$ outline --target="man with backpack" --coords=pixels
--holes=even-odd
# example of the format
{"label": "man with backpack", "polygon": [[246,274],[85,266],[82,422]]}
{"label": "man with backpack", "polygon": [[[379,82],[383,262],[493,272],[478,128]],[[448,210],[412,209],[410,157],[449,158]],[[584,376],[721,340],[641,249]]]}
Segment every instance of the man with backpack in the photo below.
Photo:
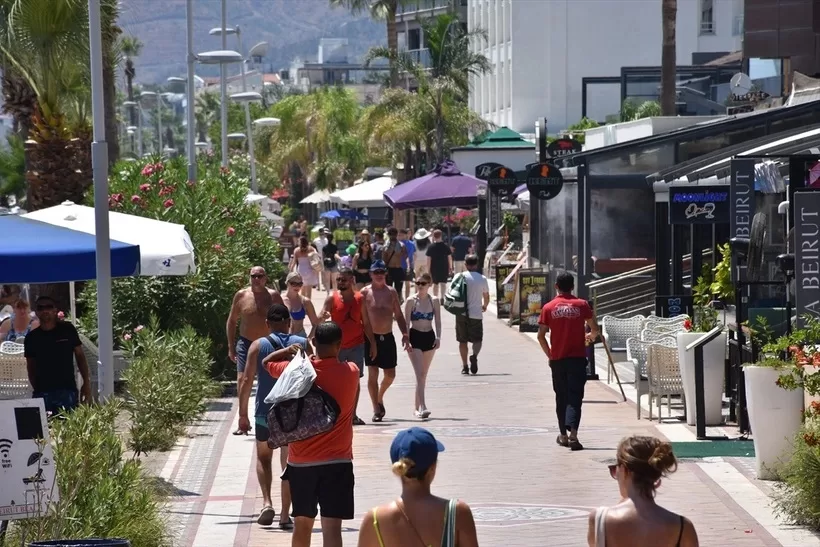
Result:
{"label": "man with backpack", "polygon": [[[355,363],[338,361],[343,334],[339,325],[331,321],[318,324],[313,332],[317,355],[310,360],[317,375],[313,384],[335,400],[339,410],[336,422],[330,430],[290,444],[286,470],[282,479],[289,481],[293,500],[293,515],[296,521],[292,541],[293,546],[310,546],[317,511],[321,508],[321,524],[324,546],[342,547],[342,521],[354,519],[353,433],[353,416],[359,378],[359,368]],[[292,357],[298,352],[298,348],[291,346],[289,355],[278,363],[275,355],[270,356],[263,362],[267,371],[274,379],[282,376]]]}
{"label": "man with backpack", "polygon": [[[478,257],[474,253],[465,257],[464,263],[466,271],[456,275],[451,284],[445,296],[444,308],[456,315],[456,337],[462,362],[462,374],[477,374],[478,368],[478,362],[477,358],[483,342],[483,315],[490,301],[489,286],[487,278],[478,271]],[[469,350],[468,344],[472,344],[472,352],[468,356]]]}
{"label": "man with backpack", "polygon": [[[239,387],[239,430],[248,431],[252,428],[248,416],[248,402],[254,379],[258,377],[255,407],[255,415],[257,466],[257,476],[263,498],[263,508],[257,521],[261,526],[271,526],[276,514],[272,504],[271,490],[273,481],[272,464],[273,450],[268,446],[269,430],[267,424],[267,416],[272,406],[264,401],[276,382],[263,365],[263,361],[267,358],[277,361],[290,360],[299,348],[305,350],[308,354],[312,353],[305,338],[289,334],[290,328],[290,312],[284,304],[276,303],[267,310],[266,323],[270,334],[251,343],[248,353],[244,377]],[[280,529],[291,529],[293,525],[289,516],[289,508],[291,504],[291,489],[288,481],[283,475],[281,487],[281,499],[282,507],[279,523]],[[283,470],[287,469],[288,447],[280,449],[280,462]]]}

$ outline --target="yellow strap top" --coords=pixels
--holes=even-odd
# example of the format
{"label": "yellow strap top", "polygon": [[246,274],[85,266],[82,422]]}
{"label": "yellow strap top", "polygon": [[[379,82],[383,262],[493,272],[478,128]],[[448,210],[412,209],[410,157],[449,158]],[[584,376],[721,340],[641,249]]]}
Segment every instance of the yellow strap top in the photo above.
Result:
{"label": "yellow strap top", "polygon": [[[383,539],[381,535],[377,517],[377,508],[373,508],[373,524],[376,536],[380,547],[385,547]],[[432,547],[432,545],[428,545],[427,547]]]}

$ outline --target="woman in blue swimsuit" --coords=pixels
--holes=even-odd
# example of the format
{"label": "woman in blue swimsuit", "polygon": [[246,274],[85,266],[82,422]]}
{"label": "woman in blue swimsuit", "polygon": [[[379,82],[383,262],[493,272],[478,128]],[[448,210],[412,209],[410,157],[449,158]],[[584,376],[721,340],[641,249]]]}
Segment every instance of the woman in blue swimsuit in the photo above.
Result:
{"label": "woman in blue swimsuit", "polygon": [[311,322],[311,333],[319,322],[312,302],[300,294],[303,284],[302,276],[297,272],[292,272],[286,277],[287,290],[283,297],[283,301],[290,311],[291,323],[291,334],[305,338],[309,338],[306,332],[304,323],[306,318]]}
{"label": "woman in blue swimsuit", "polygon": [[440,345],[441,324],[440,303],[439,299],[430,295],[428,291],[432,283],[430,274],[424,273],[415,279],[416,293],[405,302],[405,318],[409,326],[410,358],[416,377],[415,406],[414,410],[417,418],[427,419],[431,413],[426,407],[425,394],[426,379],[436,350]]}
{"label": "woman in blue swimsuit", "polygon": [[32,316],[28,302],[23,299],[18,299],[14,305],[14,313],[4,321],[0,322],[0,342],[5,341],[13,342],[17,341],[21,342],[31,331],[39,326],[39,322],[36,318]]}

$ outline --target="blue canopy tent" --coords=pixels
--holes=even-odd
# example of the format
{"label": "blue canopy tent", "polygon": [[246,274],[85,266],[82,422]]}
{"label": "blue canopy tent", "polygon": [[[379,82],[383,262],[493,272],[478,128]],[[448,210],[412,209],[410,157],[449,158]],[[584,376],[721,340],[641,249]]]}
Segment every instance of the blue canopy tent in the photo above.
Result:
{"label": "blue canopy tent", "polygon": [[[8,284],[41,283],[54,283],[91,280],[96,278],[95,236],[14,215],[0,216],[0,233],[6,234],[0,249],[0,283]],[[140,274],[140,251],[139,246],[111,240],[111,267],[112,277],[126,277]]]}
{"label": "blue canopy tent", "polygon": [[365,220],[369,217],[353,209],[336,209],[334,210],[326,211],[320,215],[321,218],[330,219],[364,220]]}

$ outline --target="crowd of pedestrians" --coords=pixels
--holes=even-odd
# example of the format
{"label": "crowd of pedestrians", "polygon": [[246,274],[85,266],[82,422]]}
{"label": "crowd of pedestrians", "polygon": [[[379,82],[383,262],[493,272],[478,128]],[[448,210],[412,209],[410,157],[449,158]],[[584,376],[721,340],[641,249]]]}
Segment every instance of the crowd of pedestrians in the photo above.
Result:
{"label": "crowd of pedestrians", "polygon": [[[386,417],[385,394],[395,380],[400,351],[407,352],[416,380],[413,414],[422,421],[432,416],[425,397],[427,378],[437,351],[442,345],[442,303],[454,274],[466,288],[464,312],[456,315],[456,337],[464,375],[476,375],[483,338],[483,316],[490,301],[489,282],[482,273],[469,236],[462,232],[445,244],[441,230],[411,232],[390,227],[385,234],[362,231],[343,259],[329,232],[323,231],[311,244],[303,234],[291,260],[284,294],[267,287],[266,272],[258,266],[250,271],[250,286],[236,293],[227,324],[230,357],[237,363],[239,422],[235,434],[248,434],[255,429],[258,480],[264,503],[256,522],[264,526],[272,526],[277,517],[272,500],[273,470],[267,418],[272,406],[263,401],[290,362],[301,350],[309,355],[316,374],[315,385],[335,400],[340,410],[331,430],[280,448],[281,473],[279,528],[293,531],[292,546],[309,546],[316,517],[321,514],[322,545],[330,547],[342,546],[342,521],[354,518],[353,429],[366,423],[357,414],[362,379],[367,371],[367,389],[373,411],[371,422],[380,422]],[[368,511],[360,527],[359,546],[417,545],[468,546],[479,545],[471,509],[463,500],[437,498],[431,493],[438,457],[445,447],[427,430],[415,426],[399,433],[391,445],[390,460],[401,485],[400,498]],[[588,540],[590,547],[630,545],[698,545],[693,523],[656,505],[653,496],[661,478],[674,471],[676,464],[669,445],[651,437],[629,437],[620,444],[609,474],[617,480],[623,502],[610,508],[600,508],[590,514]],[[574,451],[583,449],[578,437],[586,372],[586,346],[596,338],[599,330],[588,303],[573,296],[574,278],[562,273],[556,283],[557,296],[542,308],[538,338],[551,370],[559,432],[556,444]],[[328,291],[319,314],[310,299],[312,287]],[[257,387],[252,423],[248,405],[255,380]]]}

